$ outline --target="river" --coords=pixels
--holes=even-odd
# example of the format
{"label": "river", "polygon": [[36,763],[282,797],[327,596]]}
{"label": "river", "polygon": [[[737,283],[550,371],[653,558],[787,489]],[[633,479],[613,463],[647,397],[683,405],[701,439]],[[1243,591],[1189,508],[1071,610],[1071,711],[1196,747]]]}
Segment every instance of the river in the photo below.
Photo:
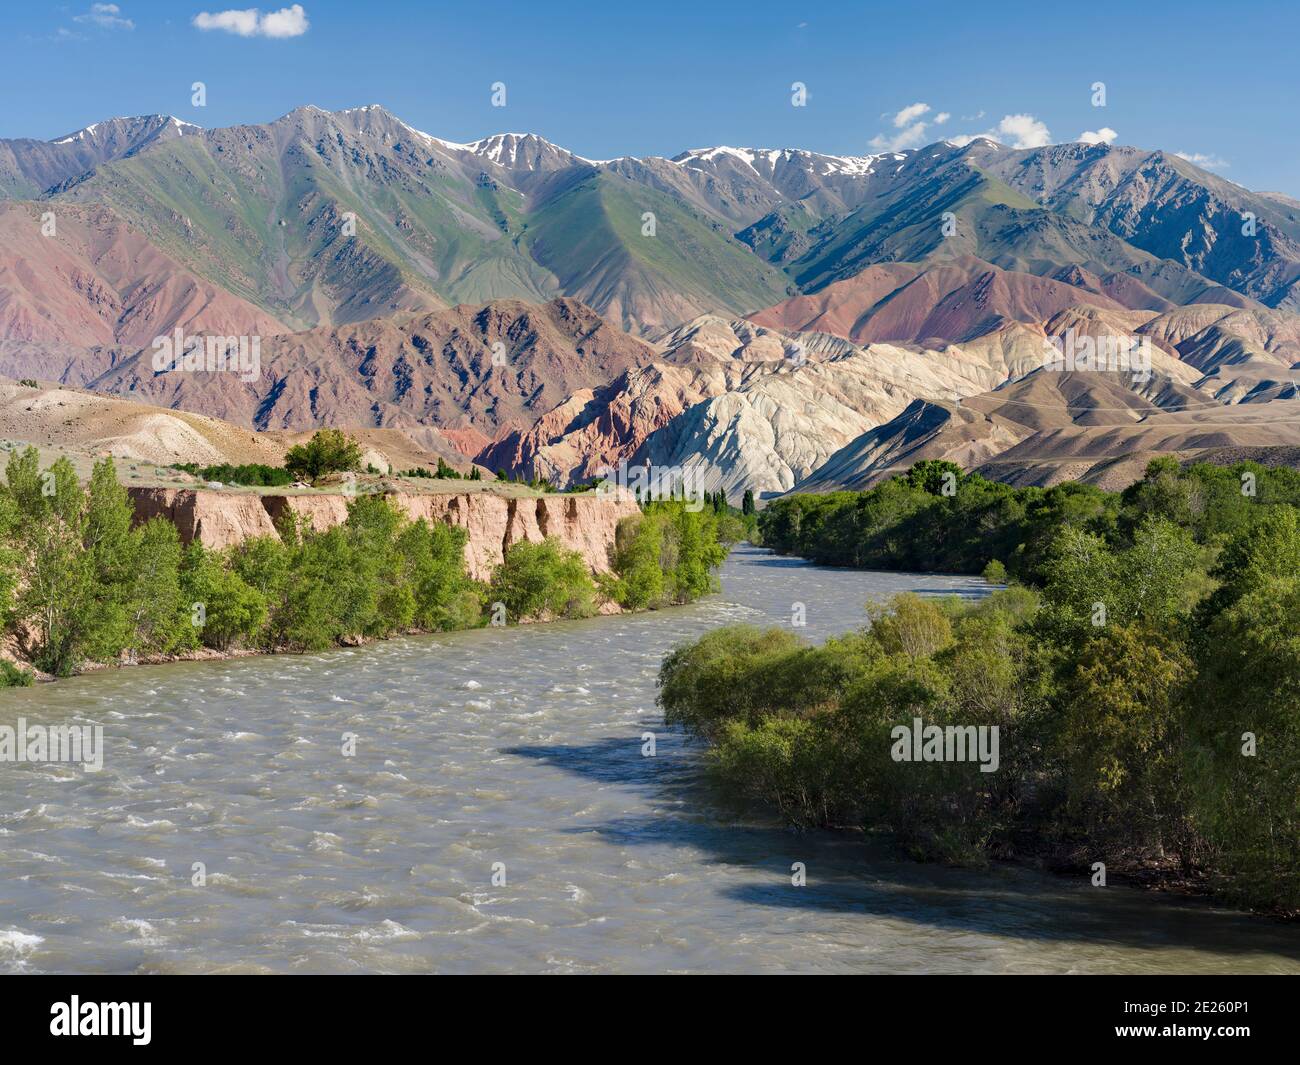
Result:
{"label": "river", "polygon": [[[404,639],[327,653],[129,668],[0,693],[0,723],[98,723],[105,727],[103,771],[58,764],[0,763],[0,970],[35,972],[666,972],[1300,972],[1300,931],[1199,902],[1008,866],[966,872],[897,860],[883,847],[840,833],[800,833],[719,807],[700,778],[698,746],[665,729],[654,702],[656,669],[671,646],[729,622],[790,623],[794,603],[805,604],[808,637],[818,640],[862,624],[864,602],[903,590],[979,595],[983,582],[962,578],[830,570],[744,546],[724,565],[722,594],[690,607],[631,616]],[[805,863],[807,885],[790,884],[794,862]],[[641,754],[646,731],[656,734],[655,756]],[[344,733],[355,735],[355,754],[343,755]]]}

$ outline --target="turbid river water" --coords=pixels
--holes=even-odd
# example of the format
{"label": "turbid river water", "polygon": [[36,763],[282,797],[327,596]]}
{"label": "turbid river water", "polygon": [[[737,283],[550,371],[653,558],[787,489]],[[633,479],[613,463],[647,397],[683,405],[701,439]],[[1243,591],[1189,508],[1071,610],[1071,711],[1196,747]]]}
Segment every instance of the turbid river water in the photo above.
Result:
{"label": "turbid river water", "polygon": [[[980,582],[957,578],[825,570],[744,547],[725,565],[722,594],[692,607],[628,617],[407,639],[320,654],[131,668],[0,694],[0,723],[97,723],[105,726],[105,764],[98,774],[65,765],[0,763],[0,968],[33,972],[420,971],[1300,972],[1300,930],[1194,902],[1008,867],[973,873],[908,863],[844,833],[800,834],[719,808],[700,780],[698,747],[664,729],[654,702],[657,667],[671,646],[729,621],[789,623],[794,602],[806,604],[808,636],[817,640],[862,624],[864,601],[906,589],[980,594]],[[806,863],[807,886],[791,886],[791,863]],[[657,734],[656,756],[641,755],[645,731]],[[343,734],[356,734],[354,757],[342,756]],[[206,884],[192,884],[195,862],[206,866]],[[505,883],[493,883],[493,863],[504,863]]]}

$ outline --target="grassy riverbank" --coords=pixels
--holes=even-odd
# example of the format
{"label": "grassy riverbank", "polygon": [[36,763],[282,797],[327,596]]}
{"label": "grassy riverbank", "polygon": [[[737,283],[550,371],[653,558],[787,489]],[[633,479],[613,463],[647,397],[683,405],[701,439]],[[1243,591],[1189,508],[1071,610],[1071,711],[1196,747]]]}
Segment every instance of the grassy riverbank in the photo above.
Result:
{"label": "grassy riverbank", "polygon": [[0,660],[0,684],[30,684],[34,672],[60,677],[94,666],[211,654],[302,652],[405,634],[590,616],[608,602],[622,609],[648,609],[692,600],[717,589],[716,570],[727,554],[727,524],[710,509],[693,512],[680,502],[655,502],[619,523],[609,573],[593,576],[582,556],[555,541],[514,543],[487,583],[470,580],[465,565],[466,530],[456,526],[410,520],[382,495],[360,495],[349,504],[346,522],[319,533],[287,512],[273,536],[254,538],[220,552],[181,542],[175,525],[160,516],[132,528],[133,510],[111,459],[97,461],[85,486],[65,458],[43,470],[34,448],[11,454],[0,494],[0,608],[6,644],[18,664]]}
{"label": "grassy riverbank", "polygon": [[[760,516],[765,544],[839,564],[975,572],[1000,562],[1019,582],[976,605],[903,597],[869,612],[863,629],[814,648],[786,629],[724,628],[676,651],[662,664],[660,700],[668,719],[709,742],[711,768],[729,792],[770,804],[796,825],[833,825],[888,830],[916,857],[966,863],[1021,856],[1096,877],[1101,869],[1198,885],[1231,902],[1283,914],[1300,910],[1300,477],[1291,470],[1223,469],[1155,462],[1142,482],[1119,495],[1072,484],[1049,490],[1006,488],[926,463],[905,478],[866,492],[778,500]],[[998,768],[987,773],[975,761],[899,760],[896,730],[917,720],[946,729],[999,729]]]}

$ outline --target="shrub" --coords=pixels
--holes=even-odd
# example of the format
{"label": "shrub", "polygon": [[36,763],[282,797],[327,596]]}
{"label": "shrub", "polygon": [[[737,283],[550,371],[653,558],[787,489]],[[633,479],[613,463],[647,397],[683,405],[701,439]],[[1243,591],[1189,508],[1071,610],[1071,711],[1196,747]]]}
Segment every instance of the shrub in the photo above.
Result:
{"label": "shrub", "polygon": [[649,503],[642,513],[621,520],[616,531],[616,541],[611,560],[613,578],[604,580],[602,585],[606,595],[629,610],[690,602],[719,589],[715,571],[726,558],[728,548],[720,542],[718,518],[712,510],[691,511],[682,500]]}
{"label": "shrub", "polygon": [[287,468],[256,464],[235,465],[229,464],[212,465],[199,468],[191,464],[190,472],[195,473],[207,481],[248,486],[285,486],[291,483],[293,476]]}
{"label": "shrub", "polygon": [[659,670],[659,701],[669,725],[680,725],[693,734],[712,739],[730,721],[754,722],[766,707],[765,694],[753,680],[764,665],[788,660],[790,655],[804,646],[797,636],[784,629],[772,628],[763,631],[753,626],[735,625],[713,630],[691,644],[680,646],[666,656]]}
{"label": "shrub", "polygon": [[359,444],[340,430],[327,428],[317,431],[309,442],[290,448],[285,457],[285,468],[296,478],[315,481],[328,474],[360,470],[362,453]]}
{"label": "shrub", "polygon": [[596,587],[582,555],[565,548],[556,539],[548,538],[540,543],[519,540],[508,549],[503,562],[494,571],[488,595],[489,600],[504,604],[507,619],[515,622],[547,618],[579,618],[595,614]]}
{"label": "shrub", "polygon": [[189,619],[203,645],[223,652],[238,644],[255,645],[267,621],[268,611],[266,596],[245,582],[236,570],[228,566],[226,558],[220,553],[208,550],[196,542],[187,548],[182,576],[182,590],[189,607]]}
{"label": "shrub", "polygon": [[998,585],[1006,584],[1008,577],[1006,569],[1003,563],[996,559],[989,561],[985,567],[982,575],[984,580],[988,583]]}
{"label": "shrub", "polygon": [[35,682],[31,671],[24,669],[5,659],[0,659],[0,688],[15,687],[29,687]]}
{"label": "shrub", "polygon": [[198,635],[191,621],[191,606],[185,599],[181,578],[183,549],[175,525],[165,517],[154,517],[134,531],[134,579],[130,594],[130,622],[134,635],[133,646],[144,653],[167,654],[194,646],[198,641]]}
{"label": "shrub", "polygon": [[905,593],[897,596],[887,605],[868,604],[868,615],[871,620],[871,632],[886,653],[920,657],[932,655],[950,645],[953,639],[952,625],[941,607],[935,602],[911,593]]}

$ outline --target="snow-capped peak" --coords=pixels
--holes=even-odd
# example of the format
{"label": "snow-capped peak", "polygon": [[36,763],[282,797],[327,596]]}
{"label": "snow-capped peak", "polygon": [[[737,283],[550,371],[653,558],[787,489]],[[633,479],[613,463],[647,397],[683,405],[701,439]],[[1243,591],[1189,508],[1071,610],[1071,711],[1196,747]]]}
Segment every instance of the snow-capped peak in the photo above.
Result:
{"label": "snow-capped peak", "polygon": [[381,105],[373,104],[359,107],[341,110],[338,114],[372,114],[377,113],[413,135],[427,142],[439,145],[444,148],[456,150],[471,150],[471,146],[437,137],[416,128],[397,117]]}
{"label": "snow-capped peak", "polygon": [[702,163],[715,162],[723,158],[733,158],[759,173],[761,168],[769,174],[781,163],[792,163],[809,167],[820,175],[839,174],[851,176],[864,176],[871,173],[876,162],[886,155],[838,156],[791,148],[767,149],[738,148],[722,145],[713,147],[689,150],[670,160],[678,166],[699,168]]}
{"label": "snow-capped peak", "polygon": [[507,168],[535,168],[543,157],[550,155],[558,156],[560,160],[575,160],[586,163],[590,161],[533,133],[498,133],[470,143],[466,147],[475,154]]}
{"label": "snow-capped peak", "polygon": [[93,136],[100,123],[95,123],[65,137],[50,142],[50,143],[62,145],[86,139]]}
{"label": "snow-capped peak", "polygon": [[132,124],[150,126],[153,131],[169,126],[175,130],[178,135],[184,135],[188,132],[201,132],[202,128],[192,123],[184,121],[170,115],[148,115],[146,116],[122,116],[94,123],[80,130],[49,142],[58,145],[94,140],[101,127],[110,127],[119,124]]}

